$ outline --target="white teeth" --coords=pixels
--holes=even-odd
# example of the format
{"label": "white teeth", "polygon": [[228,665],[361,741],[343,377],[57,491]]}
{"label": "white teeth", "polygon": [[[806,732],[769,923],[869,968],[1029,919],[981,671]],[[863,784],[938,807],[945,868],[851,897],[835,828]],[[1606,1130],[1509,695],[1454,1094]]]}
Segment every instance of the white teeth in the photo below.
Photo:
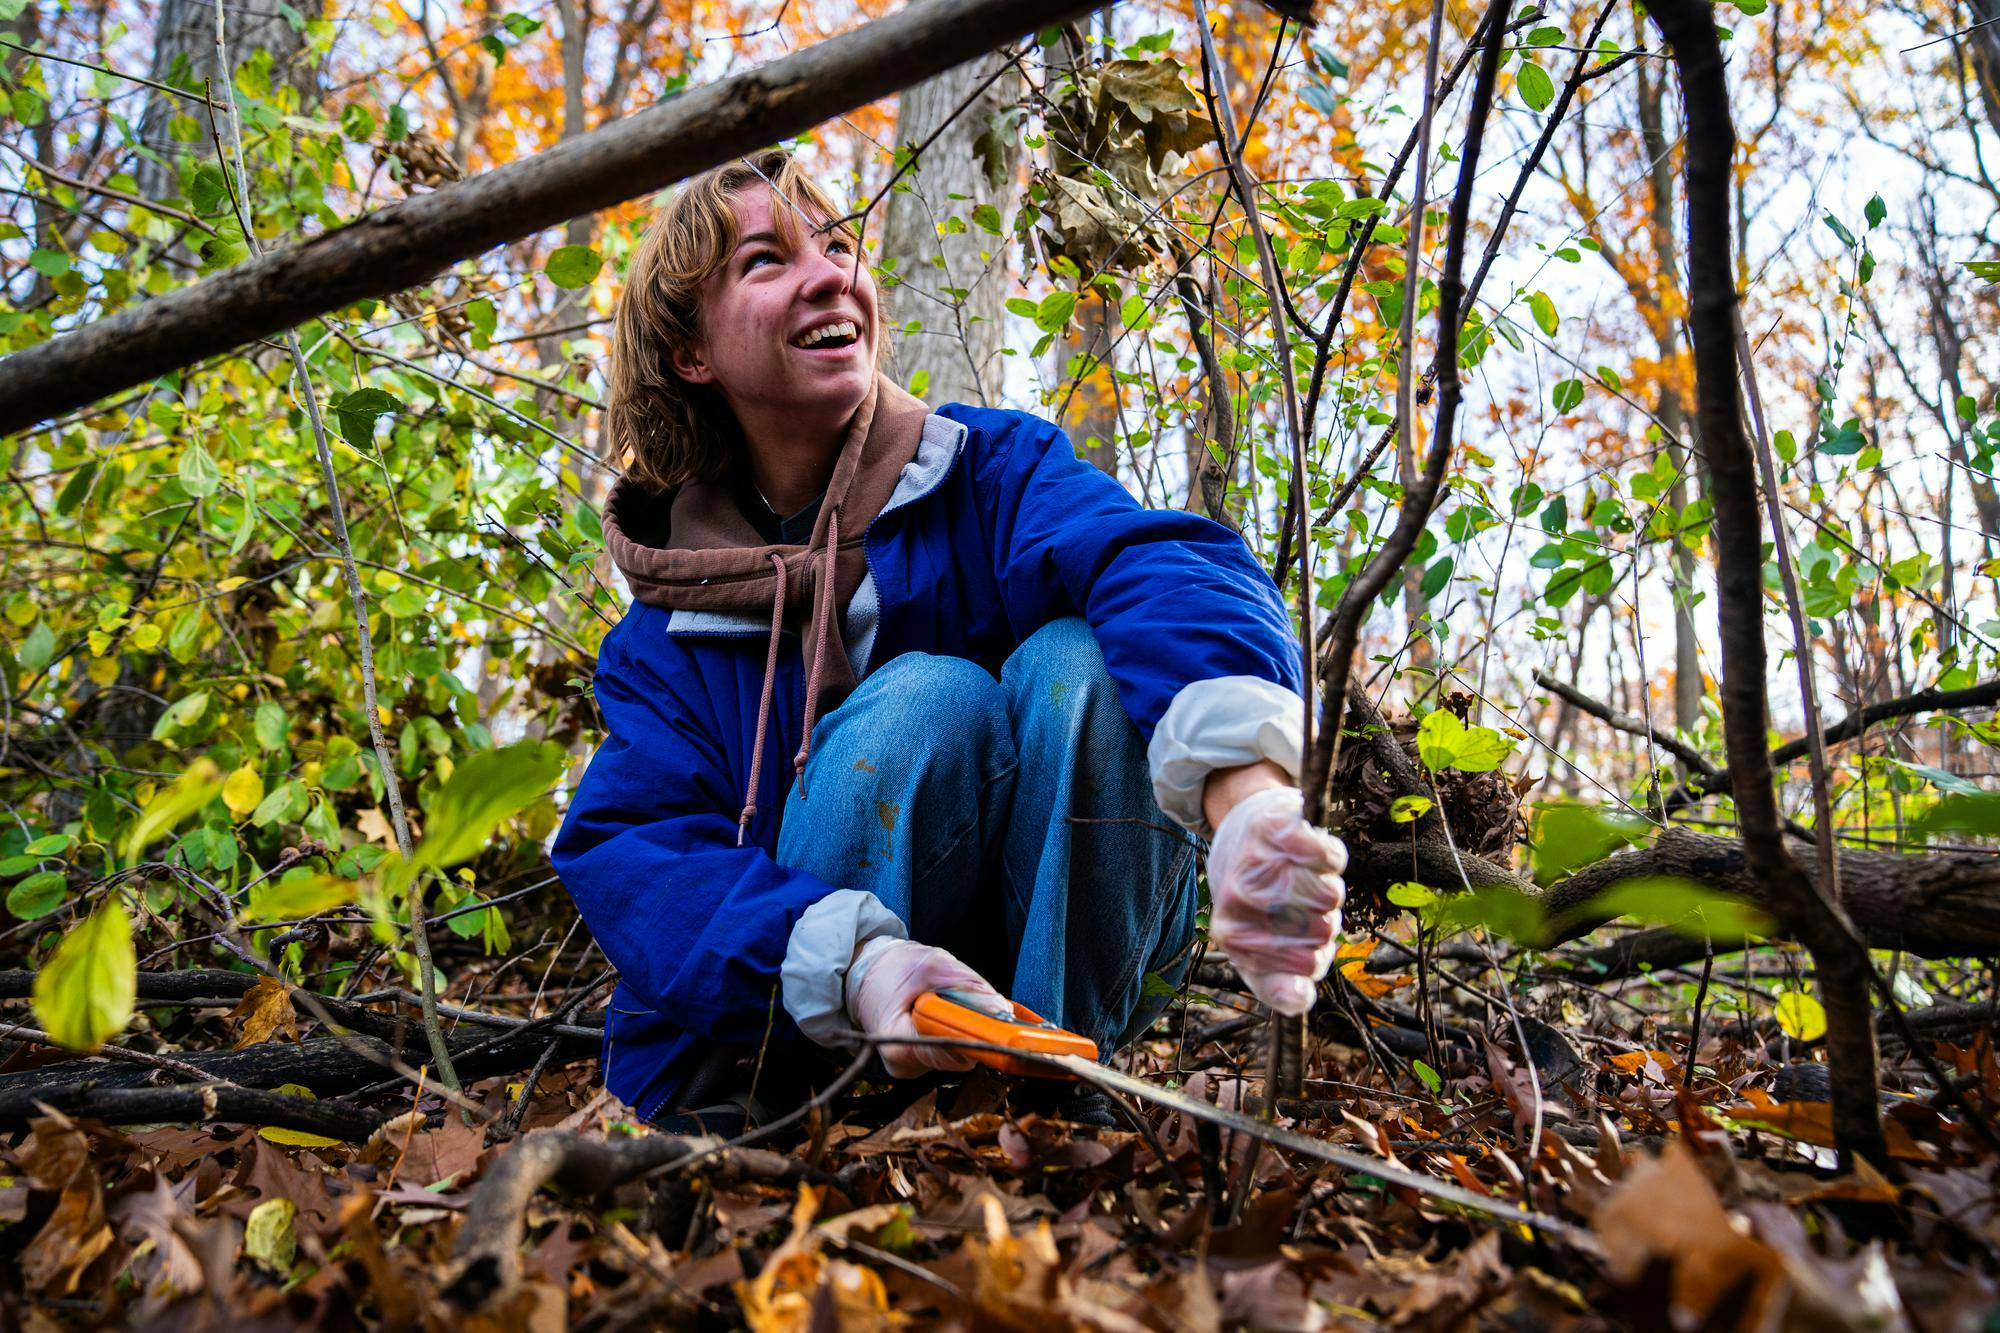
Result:
{"label": "white teeth", "polygon": [[828,340],[839,337],[853,338],[858,336],[856,325],[850,321],[840,321],[817,328],[799,338],[795,345],[804,348],[810,348]]}

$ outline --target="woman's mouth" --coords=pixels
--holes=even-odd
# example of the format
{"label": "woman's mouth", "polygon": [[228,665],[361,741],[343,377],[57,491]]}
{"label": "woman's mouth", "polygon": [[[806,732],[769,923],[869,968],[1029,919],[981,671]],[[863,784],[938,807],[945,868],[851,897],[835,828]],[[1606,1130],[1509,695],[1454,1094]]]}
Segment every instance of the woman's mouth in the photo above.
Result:
{"label": "woman's mouth", "polygon": [[853,346],[859,341],[860,326],[853,320],[834,320],[814,327],[792,340],[792,346],[805,351],[827,353],[838,352]]}

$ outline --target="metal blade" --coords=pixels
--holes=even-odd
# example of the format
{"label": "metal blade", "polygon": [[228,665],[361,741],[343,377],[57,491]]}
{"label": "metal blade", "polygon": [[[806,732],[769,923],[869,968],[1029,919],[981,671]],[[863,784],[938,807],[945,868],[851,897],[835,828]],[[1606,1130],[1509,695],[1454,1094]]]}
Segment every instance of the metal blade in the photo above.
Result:
{"label": "metal blade", "polygon": [[1258,1138],[1274,1146],[1396,1184],[1503,1221],[1510,1222],[1575,1243],[1596,1247],[1592,1233],[1586,1228],[1548,1217],[1437,1178],[1422,1175],[1382,1159],[1347,1151],[1324,1142],[1152,1084],[1097,1063],[1072,1056],[1047,1057],[1082,1079],[1107,1091],[1134,1098]]}

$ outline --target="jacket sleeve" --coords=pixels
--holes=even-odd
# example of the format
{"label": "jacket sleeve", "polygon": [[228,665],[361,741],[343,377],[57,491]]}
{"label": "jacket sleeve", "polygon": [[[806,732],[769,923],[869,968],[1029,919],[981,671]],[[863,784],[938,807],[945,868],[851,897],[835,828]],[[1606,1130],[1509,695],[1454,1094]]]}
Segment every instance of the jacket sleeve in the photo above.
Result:
{"label": "jacket sleeve", "polygon": [[1302,663],[1299,641],[1279,590],[1236,533],[1198,514],[1144,508],[1116,480],[1077,458],[1067,436],[1054,424],[1025,413],[979,412],[973,419],[974,476],[982,512],[988,516],[995,570],[1012,627],[1021,638],[1057,615],[1081,613],[1092,628],[1126,710],[1147,741],[1155,792],[1164,811],[1196,833],[1207,833],[1200,794],[1209,771],[1269,757],[1297,777],[1300,761]]}
{"label": "jacket sleeve", "polygon": [[[816,968],[801,989],[784,973],[795,926],[817,906],[811,935],[824,955],[841,966],[849,956],[829,939],[844,926],[860,940],[901,927],[869,894],[840,894],[816,876],[781,866],[761,846],[738,846],[735,812],[741,802],[721,746],[702,723],[705,714],[674,688],[675,672],[655,670],[627,650],[630,618],[606,638],[595,678],[595,694],[610,733],[591,760],[551,851],[553,864],[603,951],[637,999],[703,1040],[740,1044],[761,1041],[783,991],[778,1022],[805,1017],[810,1028],[845,1028],[843,968]],[[793,1008],[795,990],[806,1013]]]}

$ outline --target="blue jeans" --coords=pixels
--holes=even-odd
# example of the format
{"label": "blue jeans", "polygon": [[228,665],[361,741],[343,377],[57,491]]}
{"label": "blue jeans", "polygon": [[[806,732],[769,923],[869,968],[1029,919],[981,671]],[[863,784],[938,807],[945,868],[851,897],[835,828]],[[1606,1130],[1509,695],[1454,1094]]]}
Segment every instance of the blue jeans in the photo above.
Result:
{"label": "blue jeans", "polygon": [[804,779],[787,797],[776,859],[837,886],[870,891],[905,923],[914,939],[944,948],[981,973],[1000,991],[1050,1020],[1096,1041],[1102,1058],[1141,1035],[1160,1014],[1191,963],[1197,904],[1197,839],[1168,822],[1152,794],[1144,743],[1122,706],[1094,637],[1083,619],[1055,620],[1032,635],[1005,661],[999,682],[970,660],[916,653],[898,656],[869,674],[841,706],[817,723]]}

